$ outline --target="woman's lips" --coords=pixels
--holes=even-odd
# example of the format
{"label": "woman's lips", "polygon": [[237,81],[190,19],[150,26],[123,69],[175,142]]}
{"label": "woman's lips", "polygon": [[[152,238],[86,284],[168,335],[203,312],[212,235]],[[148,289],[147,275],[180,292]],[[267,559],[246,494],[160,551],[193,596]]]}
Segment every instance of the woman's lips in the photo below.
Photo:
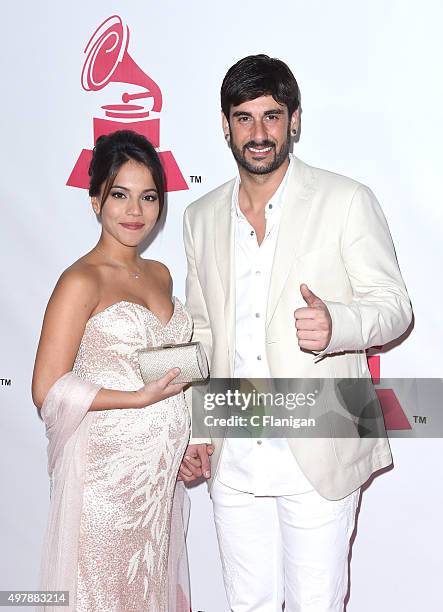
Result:
{"label": "woman's lips", "polygon": [[143,228],[144,226],[144,224],[138,223],[120,223],[120,225],[126,229],[131,230],[139,230]]}

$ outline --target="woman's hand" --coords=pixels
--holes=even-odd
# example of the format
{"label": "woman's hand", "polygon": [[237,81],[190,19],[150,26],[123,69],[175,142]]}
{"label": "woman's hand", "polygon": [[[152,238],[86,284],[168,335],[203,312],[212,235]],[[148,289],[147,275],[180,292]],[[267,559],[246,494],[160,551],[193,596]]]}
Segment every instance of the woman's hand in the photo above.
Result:
{"label": "woman's hand", "polygon": [[174,383],[173,381],[180,373],[180,368],[173,368],[166,373],[163,377],[146,385],[134,393],[136,397],[136,406],[141,408],[161,401],[178,394],[182,391],[186,384],[187,383]]}
{"label": "woman's hand", "polygon": [[148,384],[136,391],[123,391],[107,389],[103,388],[99,390],[92,403],[89,410],[130,409],[139,409],[166,399],[179,393],[183,390],[185,384],[172,382],[180,372],[180,368],[174,368],[166,373],[163,377]]}
{"label": "woman's hand", "polygon": [[201,443],[203,444],[190,444],[187,448],[180,467],[177,479],[185,482],[186,483],[190,483],[202,476],[206,479],[209,479],[211,475],[211,466],[209,457],[213,454],[214,448],[211,444]]}

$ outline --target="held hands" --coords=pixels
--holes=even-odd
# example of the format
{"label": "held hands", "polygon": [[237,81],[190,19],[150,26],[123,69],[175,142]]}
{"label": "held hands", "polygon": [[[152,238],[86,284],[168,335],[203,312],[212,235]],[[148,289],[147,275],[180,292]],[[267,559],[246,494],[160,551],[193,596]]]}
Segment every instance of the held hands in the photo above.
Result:
{"label": "held hands", "polygon": [[181,392],[185,386],[185,384],[177,383],[173,383],[173,381],[180,373],[180,368],[173,368],[166,373],[163,377],[148,384],[136,391],[135,391],[137,406],[141,408],[169,398]]}
{"label": "held hands", "polygon": [[308,307],[299,308],[294,311],[295,325],[297,332],[298,343],[301,348],[310,351],[322,351],[327,347],[330,341],[332,332],[332,322],[330,314],[327,307],[323,301],[310,290],[306,284],[302,284],[300,287],[301,294]]}
{"label": "held hands", "polygon": [[202,476],[207,479],[211,477],[210,462],[209,457],[213,452],[213,447],[205,443],[201,444],[192,444],[188,446],[181,464],[178,475],[178,480],[181,480],[187,483],[191,482]]}

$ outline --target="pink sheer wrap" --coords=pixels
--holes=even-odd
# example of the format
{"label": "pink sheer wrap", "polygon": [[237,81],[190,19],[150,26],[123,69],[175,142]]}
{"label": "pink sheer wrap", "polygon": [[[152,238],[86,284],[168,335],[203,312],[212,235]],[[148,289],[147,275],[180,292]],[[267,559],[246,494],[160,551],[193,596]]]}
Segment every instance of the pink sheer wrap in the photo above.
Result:
{"label": "pink sheer wrap", "polygon": [[[48,439],[48,471],[50,478],[50,499],[49,516],[43,550],[39,589],[50,591],[56,590],[69,591],[69,606],[63,607],[48,604],[35,608],[40,611],[55,612],[62,610],[76,611],[78,548],[89,428],[92,414],[87,412],[101,386],[82,379],[73,372],[69,372],[56,381],[48,393],[41,410],[41,416],[46,426],[46,435]],[[183,483],[177,482],[172,506],[168,566],[168,612],[189,612],[190,606],[188,565],[185,538],[189,516],[190,502]]]}

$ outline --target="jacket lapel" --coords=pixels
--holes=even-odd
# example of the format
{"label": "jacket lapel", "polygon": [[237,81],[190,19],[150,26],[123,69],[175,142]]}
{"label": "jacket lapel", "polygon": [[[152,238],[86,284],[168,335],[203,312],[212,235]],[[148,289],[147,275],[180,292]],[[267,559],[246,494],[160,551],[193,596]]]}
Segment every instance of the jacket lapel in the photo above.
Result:
{"label": "jacket lapel", "polygon": [[294,166],[285,191],[278,235],[271,276],[271,280],[268,298],[266,318],[266,327],[270,323],[294,261],[298,250],[310,207],[314,190],[314,178],[311,168],[294,156]]}
{"label": "jacket lapel", "polygon": [[[215,206],[214,221],[214,233],[216,262],[225,297],[224,302],[224,316],[228,345],[231,373],[233,372],[235,351],[235,270],[234,247],[234,226],[231,216],[231,205],[232,189],[230,189],[228,195],[220,200]],[[232,187],[235,185],[233,180]]]}

